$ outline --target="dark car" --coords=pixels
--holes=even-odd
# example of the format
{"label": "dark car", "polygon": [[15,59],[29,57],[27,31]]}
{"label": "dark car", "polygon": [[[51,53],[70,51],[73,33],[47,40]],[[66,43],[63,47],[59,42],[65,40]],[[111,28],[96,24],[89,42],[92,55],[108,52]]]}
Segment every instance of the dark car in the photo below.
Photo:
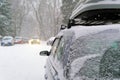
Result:
{"label": "dark car", "polygon": [[[45,78],[48,80],[120,80],[120,6],[118,6],[116,1],[120,2],[117,0],[80,0],[82,1],[86,1],[86,4],[80,5],[77,7],[80,8],[76,15],[75,13],[74,15],[74,10],[73,12],[71,18],[70,16],[70,21],[68,25],[68,29],[61,30],[59,34],[55,36],[55,38],[53,42],[51,51],[44,51],[40,52],[40,55],[44,55],[49,56],[47,60],[46,67],[46,71]],[[90,5],[94,6],[99,4],[97,2],[103,3],[104,1],[107,7],[108,6],[105,2],[109,2],[109,4],[113,4],[110,2],[113,2],[114,6],[109,8],[105,7],[105,4],[103,8],[98,7],[94,9],[85,10],[81,13],[81,9],[86,9],[82,6],[86,6],[87,2],[93,1],[96,1],[96,3]]]}

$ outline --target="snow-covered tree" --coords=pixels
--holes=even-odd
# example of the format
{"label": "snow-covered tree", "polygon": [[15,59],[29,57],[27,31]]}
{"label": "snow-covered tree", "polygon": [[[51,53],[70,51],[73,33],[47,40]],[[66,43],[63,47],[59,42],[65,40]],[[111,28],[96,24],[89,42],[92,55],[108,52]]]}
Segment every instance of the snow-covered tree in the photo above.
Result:
{"label": "snow-covered tree", "polygon": [[0,0],[0,35],[4,35],[9,34],[12,32],[12,29],[10,25],[11,25],[11,16],[10,9],[10,5],[7,0]]}
{"label": "snow-covered tree", "polygon": [[61,4],[60,0],[39,0],[38,3],[29,2],[33,5],[32,6],[34,11],[34,13],[36,17],[37,22],[39,26],[40,35],[38,35],[42,38],[40,39],[45,39],[43,40],[50,38],[51,36],[55,36],[59,31],[60,27],[62,20],[61,22],[62,16],[61,18],[62,14],[61,16],[60,5]]}
{"label": "snow-covered tree", "polygon": [[12,18],[12,25],[14,28],[14,36],[20,36],[22,27],[23,27],[24,20],[28,14],[29,12],[29,8],[30,10],[29,5],[26,0],[9,0],[9,1],[11,4],[11,10],[12,16],[11,14]]}
{"label": "snow-covered tree", "polygon": [[65,23],[67,23],[70,16],[72,12],[72,11],[77,3],[80,1],[78,0],[62,0],[62,5],[61,9],[63,16],[63,23],[67,24]]}

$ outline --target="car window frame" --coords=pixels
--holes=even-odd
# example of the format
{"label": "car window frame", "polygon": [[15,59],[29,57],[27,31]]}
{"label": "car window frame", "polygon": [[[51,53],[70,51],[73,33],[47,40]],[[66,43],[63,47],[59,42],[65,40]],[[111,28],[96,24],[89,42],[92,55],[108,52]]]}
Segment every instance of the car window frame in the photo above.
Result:
{"label": "car window frame", "polygon": [[[62,36],[56,37],[55,40],[53,41],[52,47],[50,51],[51,54],[50,56],[52,56],[53,59],[55,59],[56,51],[57,51],[58,47],[61,40],[61,39]],[[56,49],[54,50],[54,49]],[[57,40],[58,40],[58,41]],[[56,41],[57,41],[57,42]]]}
{"label": "car window frame", "polygon": [[[59,43],[59,44],[56,51],[55,57],[57,61],[61,61],[61,60],[63,53],[64,42],[64,38],[62,37],[61,36]],[[62,47],[62,51],[61,50]],[[60,50],[61,52],[59,52]],[[61,55],[61,53],[62,53],[62,54]]]}

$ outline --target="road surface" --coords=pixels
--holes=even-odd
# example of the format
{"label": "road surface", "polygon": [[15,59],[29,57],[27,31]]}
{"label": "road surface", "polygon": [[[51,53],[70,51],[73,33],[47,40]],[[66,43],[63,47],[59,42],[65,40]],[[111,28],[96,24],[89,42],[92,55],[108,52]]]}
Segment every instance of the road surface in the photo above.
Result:
{"label": "road surface", "polygon": [[44,67],[46,60],[47,57],[43,56],[39,56],[39,52],[42,50],[46,50],[50,48],[49,47],[43,44],[41,45],[32,45],[25,44],[21,45],[16,45],[8,47],[4,47],[0,46],[0,80],[44,80]]}

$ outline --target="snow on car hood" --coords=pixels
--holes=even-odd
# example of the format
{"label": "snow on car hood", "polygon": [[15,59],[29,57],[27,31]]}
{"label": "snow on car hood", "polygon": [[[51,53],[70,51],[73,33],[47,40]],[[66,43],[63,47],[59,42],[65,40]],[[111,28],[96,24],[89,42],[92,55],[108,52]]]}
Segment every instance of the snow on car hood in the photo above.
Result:
{"label": "snow on car hood", "polygon": [[79,77],[76,77],[76,75],[81,68],[83,67],[86,60],[97,57],[98,56],[100,56],[100,54],[95,54],[91,55],[87,55],[83,57],[81,57],[73,61],[71,65],[71,74],[70,75],[71,79],[77,80],[81,80],[80,79]]}
{"label": "snow on car hood", "polygon": [[110,47],[115,47],[116,45],[114,44],[118,41],[120,41],[120,25],[118,24],[116,25],[111,25],[97,26],[85,27],[81,26],[77,27],[73,27],[71,31],[72,31],[76,34],[73,35],[77,36],[73,38],[75,39],[73,40],[71,45],[70,48],[69,54],[70,54],[69,58],[70,64],[70,74],[71,80],[83,80],[85,77],[85,80],[94,80],[94,79],[99,77],[99,72],[100,62],[103,55]]}
{"label": "snow on car hood", "polygon": [[12,42],[12,39],[7,39],[9,40],[3,40],[1,41],[7,43],[8,42]]}
{"label": "snow on car hood", "polygon": [[94,34],[105,30],[111,29],[115,29],[119,31],[120,31],[120,24],[113,24],[111,25],[105,25],[91,26],[76,26],[71,28],[72,31],[74,31],[76,39],[77,37],[78,39],[78,37],[90,34]]}

